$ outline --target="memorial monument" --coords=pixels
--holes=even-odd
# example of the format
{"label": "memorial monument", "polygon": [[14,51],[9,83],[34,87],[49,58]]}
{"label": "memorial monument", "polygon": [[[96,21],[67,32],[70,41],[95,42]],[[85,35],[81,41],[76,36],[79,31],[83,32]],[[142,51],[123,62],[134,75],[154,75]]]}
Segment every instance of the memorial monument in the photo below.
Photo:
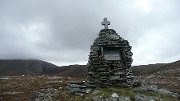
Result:
{"label": "memorial monument", "polygon": [[128,87],[133,85],[133,76],[131,66],[133,60],[132,59],[133,52],[132,54],[131,49],[132,48],[129,44],[129,42],[118,35],[115,30],[111,29],[108,28],[108,25],[110,25],[110,21],[107,21],[107,18],[104,18],[103,22],[100,24],[104,25],[104,29],[100,30],[98,37],[95,39],[93,45],[91,45],[90,53],[89,55],[89,59],[87,67],[88,71],[87,80],[87,86],[92,87],[102,87],[115,86]]}
{"label": "memorial monument", "polygon": [[[115,30],[107,28],[109,24],[110,26],[110,22],[106,20],[108,18],[104,18],[103,22],[100,24],[104,25],[104,29],[100,30],[98,37],[94,40],[94,42],[91,46],[90,50],[89,59],[87,66],[87,72],[88,72],[86,81],[73,81],[69,82],[68,87],[69,91],[74,94],[78,95],[83,96],[84,99],[90,99],[94,101],[131,101],[132,99],[136,101],[141,101],[139,100],[148,101],[163,101],[161,98],[162,94],[164,96],[171,96],[176,98],[180,98],[178,93],[174,93],[165,89],[158,88],[156,85],[142,85],[141,82],[134,82],[134,77],[132,73],[131,65],[133,60],[132,59],[133,52],[132,54],[131,49],[132,48],[129,44],[129,42],[118,35]],[[127,94],[125,96],[120,93],[120,97],[117,93],[120,91],[125,91],[128,90]],[[147,96],[143,94],[148,94],[152,95],[153,93],[161,95],[160,97],[154,96]],[[132,89],[120,89],[117,87],[132,87]],[[109,92],[113,93],[107,98],[107,95],[104,93],[108,93]],[[135,95],[134,97],[130,96],[129,93],[130,92]],[[91,95],[84,96],[84,94],[89,94]],[[97,92],[101,92],[99,96]],[[107,87],[111,89],[105,89],[103,88],[107,88]],[[97,89],[95,88],[102,88],[104,89]],[[112,90],[112,92],[110,91],[108,90]]]}

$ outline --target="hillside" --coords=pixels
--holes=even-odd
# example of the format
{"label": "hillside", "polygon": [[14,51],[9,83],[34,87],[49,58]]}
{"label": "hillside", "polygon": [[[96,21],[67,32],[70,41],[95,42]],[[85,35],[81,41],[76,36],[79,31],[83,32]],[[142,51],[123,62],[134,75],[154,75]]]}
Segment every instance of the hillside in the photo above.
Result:
{"label": "hillside", "polygon": [[134,75],[147,75],[152,73],[153,72],[154,72],[160,68],[161,68],[161,66],[167,65],[164,63],[156,63],[158,64],[154,64],[144,65],[134,66],[132,67]]}
{"label": "hillside", "polygon": [[[0,60],[0,75],[57,75],[61,76],[78,77],[86,77],[87,71],[86,69],[86,65],[75,65],[63,66],[59,67],[51,63],[46,62],[41,60]],[[161,63],[145,65],[135,66],[132,67],[134,75],[140,76],[141,75],[160,74],[173,75],[180,75],[179,70],[180,72],[180,60],[172,63]]]}
{"label": "hillside", "polygon": [[0,60],[0,76],[9,76],[26,75],[57,75],[61,76],[78,77],[85,77],[86,75],[86,66],[84,65],[78,65],[62,66],[60,67],[55,65],[51,63],[46,62],[41,60]]}
{"label": "hillside", "polygon": [[4,75],[2,76],[9,75],[50,75],[58,73],[61,71],[63,71],[63,68],[59,68],[55,65],[41,60],[0,60],[0,75]]}
{"label": "hillside", "polygon": [[[0,60],[0,76],[6,76],[29,75],[33,75],[31,76],[38,75],[45,75],[60,76],[76,78],[78,77],[78,78],[82,79],[86,78],[87,71],[86,66],[87,65],[77,65],[63,66],[59,67],[53,64],[40,60]],[[167,88],[172,91],[174,91],[180,93],[180,89],[178,89],[180,84],[180,78],[179,80],[180,74],[180,61],[175,61],[177,62],[167,63],[162,63],[137,66],[134,66],[132,67],[135,78],[135,79],[144,83],[153,85],[157,85],[158,87]]]}
{"label": "hillside", "polygon": [[177,61],[172,63],[170,63],[166,65],[161,66],[157,71],[152,72],[152,74],[157,75],[162,75],[171,76],[176,77],[174,76],[180,77],[180,60]]}
{"label": "hillside", "polygon": [[162,63],[152,64],[146,65],[134,66],[132,67],[134,75],[152,75],[150,74],[158,75],[160,74],[168,76],[168,75],[171,76],[180,76],[180,60],[178,60],[178,61],[170,63]]}
{"label": "hillside", "polygon": [[[148,75],[162,73],[166,73],[166,75],[168,74],[172,76],[173,75],[177,76],[177,74],[180,74],[180,60],[172,63],[159,63],[146,65],[134,66],[132,67],[133,73],[135,76]],[[86,67],[85,65],[72,65],[68,66],[62,66],[62,68],[66,68],[63,72],[59,73],[60,75],[73,77],[74,76],[83,77],[85,76],[87,72]]]}
{"label": "hillside", "polygon": [[147,84],[156,85],[159,87],[166,88],[170,90],[175,92],[180,93],[180,88],[179,90],[180,82],[180,61],[177,61],[175,62],[163,64],[155,64],[149,65],[137,66],[133,67],[133,70],[137,80]]}
{"label": "hillside", "polygon": [[63,66],[59,68],[64,68],[62,69],[64,70],[59,73],[55,75],[57,75],[69,77],[86,77],[87,72],[86,67],[86,65],[72,65],[68,66]]}

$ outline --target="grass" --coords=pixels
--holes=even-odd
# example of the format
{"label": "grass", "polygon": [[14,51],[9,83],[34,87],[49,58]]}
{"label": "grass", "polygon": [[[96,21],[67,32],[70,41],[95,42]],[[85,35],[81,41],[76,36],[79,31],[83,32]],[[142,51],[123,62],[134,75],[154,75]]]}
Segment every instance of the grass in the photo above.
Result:
{"label": "grass", "polygon": [[[135,92],[134,94],[130,88],[121,88],[117,87],[119,88],[115,87],[109,87],[111,88],[97,89],[93,91],[89,94],[85,95],[84,99],[85,97],[85,101],[90,101],[94,98],[92,97],[99,96],[100,96],[104,98],[108,98],[111,97],[112,94],[115,93],[119,95],[120,96],[129,96],[133,101],[135,94]],[[82,101],[84,100],[80,100],[78,101]]]}
{"label": "grass", "polygon": [[[128,96],[130,97],[132,101],[134,101],[134,97],[138,94],[135,92],[130,88],[112,87],[100,89],[95,89],[89,94],[84,95],[86,96],[79,96],[71,94],[66,88],[67,86],[68,81],[72,81],[70,80],[77,81],[77,80],[81,81],[81,79],[75,78],[70,78],[72,79],[66,78],[55,78],[47,76],[41,77],[37,76],[27,77],[29,76],[22,77],[24,76],[18,76],[14,77],[11,77],[11,79],[5,80],[0,80],[0,86],[1,84],[0,91],[0,100],[5,101],[12,101],[15,99],[19,100],[20,101],[28,101],[30,97],[34,95],[34,91],[35,93],[37,90],[49,88],[57,88],[55,89],[61,88],[58,93],[56,93],[53,97],[53,99],[55,99],[59,101],[92,101],[92,99],[96,96],[101,96],[104,98],[109,98],[114,93],[118,94],[120,96]],[[153,92],[146,92],[142,93],[139,93],[148,96],[152,96],[159,97],[163,99],[163,101],[180,101],[176,99],[167,95],[164,95]],[[6,92],[13,92],[11,91],[21,92],[21,91],[25,93],[13,95],[5,95],[1,93]],[[61,80],[64,82],[60,83],[45,83],[48,81],[52,81]]]}
{"label": "grass", "polygon": [[163,99],[163,101],[180,101],[180,100],[177,99],[167,95],[160,94],[156,92],[146,92],[141,94],[148,96],[152,96],[159,97]]}
{"label": "grass", "polygon": [[92,99],[96,96],[100,96],[105,99],[106,98],[112,97],[110,96],[114,93],[115,93],[119,95],[120,96],[126,96],[131,97],[129,98],[133,101],[135,101],[135,95],[140,94],[146,95],[147,96],[151,96],[158,97],[163,99],[163,101],[180,101],[180,100],[177,99],[170,96],[161,94],[154,92],[145,92],[141,93],[133,92],[131,88],[127,88],[113,87],[109,87],[111,88],[96,89],[91,92],[91,93],[84,96],[83,97],[79,96],[72,96],[73,100],[74,101],[92,101]]}
{"label": "grass", "polygon": [[[65,78],[59,78],[55,79],[52,77],[51,79],[50,76],[11,76],[11,79],[5,80],[0,80],[0,86],[1,84],[0,91],[0,101],[14,101],[12,100],[16,99],[20,101],[28,101],[31,96],[33,96],[35,92],[41,89],[51,88],[55,88],[58,89],[60,87],[65,88],[67,84],[68,79],[67,81],[63,79],[67,79]],[[14,92],[12,91],[19,92],[25,92],[23,93],[14,95],[4,94],[2,93],[7,92]],[[51,81],[54,80],[61,80],[65,81],[61,83],[46,83],[47,81]]]}
{"label": "grass", "polygon": [[134,94],[131,89],[127,88],[114,88],[113,87],[109,88],[99,89],[100,90],[96,93],[91,94],[93,95],[97,95],[95,96],[99,95],[105,98],[109,97],[113,94],[111,93],[115,93],[122,96],[129,96],[133,97],[134,95]]}

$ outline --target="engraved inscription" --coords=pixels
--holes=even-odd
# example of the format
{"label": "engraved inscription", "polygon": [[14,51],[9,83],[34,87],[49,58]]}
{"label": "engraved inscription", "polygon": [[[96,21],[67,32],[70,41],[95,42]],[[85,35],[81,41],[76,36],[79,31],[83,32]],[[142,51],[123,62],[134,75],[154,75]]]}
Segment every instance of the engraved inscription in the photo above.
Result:
{"label": "engraved inscription", "polygon": [[118,51],[104,51],[104,59],[107,60],[121,60],[120,52]]}

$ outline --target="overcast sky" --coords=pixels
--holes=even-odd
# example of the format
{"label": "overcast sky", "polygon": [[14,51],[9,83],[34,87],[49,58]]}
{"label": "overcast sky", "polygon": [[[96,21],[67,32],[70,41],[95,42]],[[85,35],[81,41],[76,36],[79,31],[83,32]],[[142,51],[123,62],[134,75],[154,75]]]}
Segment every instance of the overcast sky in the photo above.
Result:
{"label": "overcast sky", "polygon": [[88,55],[90,51],[90,46],[98,35],[99,31],[104,27],[100,24],[104,17],[107,17],[111,24],[109,27],[117,31],[120,36],[128,40],[132,47],[133,57],[133,65],[138,65],[162,62],[172,62],[180,59],[180,0],[0,0],[0,59],[39,59],[51,62],[57,65],[86,64],[88,60]]}

